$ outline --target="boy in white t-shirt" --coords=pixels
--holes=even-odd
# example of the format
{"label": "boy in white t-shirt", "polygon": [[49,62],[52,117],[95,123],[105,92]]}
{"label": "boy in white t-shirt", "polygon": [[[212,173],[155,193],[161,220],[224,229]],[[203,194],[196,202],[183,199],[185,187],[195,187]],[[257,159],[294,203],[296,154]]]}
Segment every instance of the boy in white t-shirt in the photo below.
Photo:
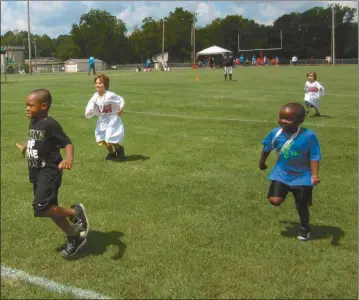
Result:
{"label": "boy in white t-shirt", "polygon": [[310,72],[308,73],[307,74],[307,80],[304,87],[305,94],[304,98],[304,102],[306,109],[306,114],[310,113],[309,112],[309,108],[314,108],[315,110],[315,116],[320,116],[319,109],[320,101],[320,97],[324,95],[325,91],[324,87],[317,81],[317,76],[316,72]]}
{"label": "boy in white t-shirt", "polygon": [[107,160],[119,160],[121,161],[125,160],[124,147],[120,145],[124,138],[125,133],[123,124],[120,116],[121,116],[125,103],[123,98],[108,90],[109,86],[109,77],[103,74],[102,74],[95,77],[95,84],[96,92],[89,101],[86,108],[85,113],[85,118],[91,118],[94,116],[98,116],[95,132],[96,141],[100,146],[105,145],[108,151]]}

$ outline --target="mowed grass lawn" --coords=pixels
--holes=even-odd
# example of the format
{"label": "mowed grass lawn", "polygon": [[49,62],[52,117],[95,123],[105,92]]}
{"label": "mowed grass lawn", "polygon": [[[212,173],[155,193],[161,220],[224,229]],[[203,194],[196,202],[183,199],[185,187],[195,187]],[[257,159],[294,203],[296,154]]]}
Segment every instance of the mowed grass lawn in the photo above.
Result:
{"label": "mowed grass lawn", "polygon": [[[358,163],[357,159],[358,79],[357,66],[317,67],[284,67],[238,68],[234,70],[234,82],[225,82],[222,70],[175,70],[171,72],[136,73],[132,71],[109,71],[111,90],[123,96],[126,103],[123,117],[126,133],[124,144],[128,161],[123,163],[105,161],[106,149],[96,145],[94,135],[95,119],[88,120],[83,117],[86,104],[94,92],[93,79],[85,74],[19,76],[17,83],[1,84],[1,265],[22,270],[32,275],[45,277],[59,283],[97,292],[112,298],[206,298],[267,299],[271,298],[330,299],[357,298],[358,210]],[[27,166],[14,143],[26,141],[28,122],[25,111],[25,96],[35,88],[47,88],[53,93],[53,104],[50,114],[58,120],[75,145],[75,158],[73,170],[64,173],[59,202],[65,207],[80,202],[86,204],[91,228],[86,246],[75,260],[64,260],[54,249],[64,242],[64,236],[50,220],[32,217],[32,187],[28,180]],[[305,243],[296,240],[298,218],[292,196],[279,208],[271,207],[266,199],[269,171],[263,172],[258,169],[261,141],[276,124],[280,106],[288,102],[302,102],[307,71],[316,71],[320,82],[326,87],[326,96],[322,98],[321,117],[308,116],[303,126],[315,131],[320,141],[323,159],[320,165],[321,184],[314,189],[314,198],[311,210],[312,241]],[[4,278],[1,283],[3,298],[49,299],[75,297],[56,293],[25,283]],[[274,152],[268,162],[271,167],[275,161]]]}

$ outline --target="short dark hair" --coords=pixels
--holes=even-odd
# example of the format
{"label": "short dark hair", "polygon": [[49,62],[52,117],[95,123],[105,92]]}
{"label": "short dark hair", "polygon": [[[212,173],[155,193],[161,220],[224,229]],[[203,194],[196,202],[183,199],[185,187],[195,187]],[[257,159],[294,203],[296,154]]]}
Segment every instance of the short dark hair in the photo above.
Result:
{"label": "short dark hair", "polygon": [[293,109],[295,112],[297,119],[304,120],[305,116],[305,109],[303,105],[302,104],[293,102],[294,103],[288,103],[284,105],[283,106],[283,107],[287,107]]}
{"label": "short dark hair", "polygon": [[46,103],[48,107],[48,111],[50,109],[52,102],[52,97],[50,91],[46,89],[36,89],[31,92],[30,95],[36,95],[36,101],[38,101],[41,103]]}

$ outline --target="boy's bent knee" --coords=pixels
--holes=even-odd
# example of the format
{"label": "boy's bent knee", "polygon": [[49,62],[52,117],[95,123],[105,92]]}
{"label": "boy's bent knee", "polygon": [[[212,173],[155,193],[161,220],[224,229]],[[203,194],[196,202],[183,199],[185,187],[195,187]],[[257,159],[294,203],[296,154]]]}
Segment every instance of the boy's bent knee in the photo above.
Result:
{"label": "boy's bent knee", "polygon": [[34,207],[34,216],[37,217],[51,217],[52,214],[51,214],[54,209],[56,206],[51,204],[47,206],[42,208],[43,209]]}
{"label": "boy's bent knee", "polygon": [[269,197],[268,200],[272,205],[277,206],[281,205],[282,201],[283,203],[283,198],[281,197]]}

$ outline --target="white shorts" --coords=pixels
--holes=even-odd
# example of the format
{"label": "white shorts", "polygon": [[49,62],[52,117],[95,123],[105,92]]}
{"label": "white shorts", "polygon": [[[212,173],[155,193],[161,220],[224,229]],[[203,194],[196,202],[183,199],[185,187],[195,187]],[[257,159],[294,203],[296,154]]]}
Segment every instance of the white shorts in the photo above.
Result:
{"label": "white shorts", "polygon": [[232,71],[233,67],[231,66],[225,66],[224,69],[224,74],[232,74]]}

